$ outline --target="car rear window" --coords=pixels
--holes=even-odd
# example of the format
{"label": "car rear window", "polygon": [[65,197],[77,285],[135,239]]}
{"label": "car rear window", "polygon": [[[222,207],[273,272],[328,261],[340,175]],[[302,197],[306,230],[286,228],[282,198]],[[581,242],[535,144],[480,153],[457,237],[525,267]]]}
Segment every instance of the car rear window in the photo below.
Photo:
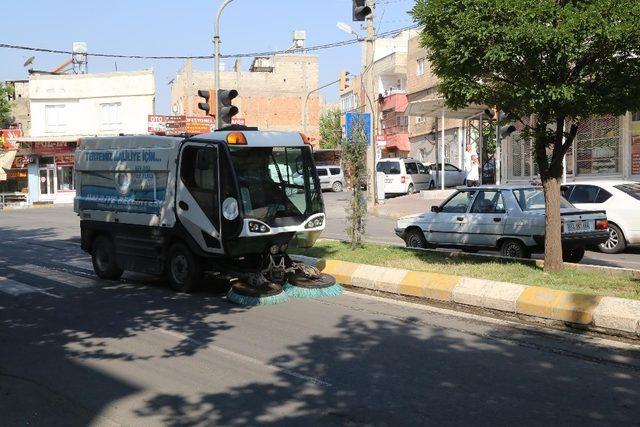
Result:
{"label": "car rear window", "polygon": [[416,163],[411,162],[407,162],[406,164],[405,162],[406,173],[409,174],[418,174],[418,167]]}
{"label": "car rear window", "polygon": [[[540,210],[545,209],[545,203],[543,190],[539,189],[515,189],[513,193],[520,207],[523,211],[534,210]],[[573,208],[575,207],[563,197],[561,197],[561,208]]]}
{"label": "car rear window", "polygon": [[386,174],[388,174],[395,175],[400,174],[400,163],[396,161],[387,161],[383,162],[379,162],[377,165],[376,170],[378,172],[382,172]]}
{"label": "car rear window", "polygon": [[327,170],[322,168],[318,168],[317,171],[318,176],[327,176]]}
{"label": "car rear window", "polygon": [[640,200],[640,183],[638,184],[626,184],[616,185],[613,187],[619,190],[620,190],[636,199]]}
{"label": "car rear window", "polygon": [[339,168],[330,168],[331,174],[334,175],[339,175],[341,173],[341,169]]}

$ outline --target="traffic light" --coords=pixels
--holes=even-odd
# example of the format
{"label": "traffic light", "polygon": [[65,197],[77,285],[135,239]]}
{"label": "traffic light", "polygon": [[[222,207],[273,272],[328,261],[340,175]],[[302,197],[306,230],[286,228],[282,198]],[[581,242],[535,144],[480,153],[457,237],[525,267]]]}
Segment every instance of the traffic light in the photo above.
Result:
{"label": "traffic light", "polygon": [[239,111],[237,107],[231,104],[231,101],[238,96],[237,90],[233,89],[230,90],[218,89],[217,94],[217,110],[218,116],[216,120],[219,128],[233,124],[232,123],[232,117],[238,113]]}
{"label": "traffic light", "polygon": [[372,13],[372,9],[366,5],[366,0],[353,0],[353,21],[365,21],[366,17]]}
{"label": "traffic light", "polygon": [[[488,117],[492,121],[501,121],[505,119],[506,115],[504,112],[500,111],[495,108],[488,108],[483,111]],[[507,125],[499,127],[499,134],[501,139],[507,138],[510,135],[517,130],[516,126],[512,124]]]}
{"label": "traffic light", "polygon": [[347,75],[350,73],[344,69],[343,68],[340,72],[339,81],[339,89],[341,92],[347,89]]}
{"label": "traffic light", "polygon": [[215,93],[215,89],[210,89],[208,90],[198,90],[198,97],[204,98],[205,102],[198,102],[198,108],[204,111],[206,115],[213,116],[216,114],[212,109],[214,105],[214,101],[213,97]]}

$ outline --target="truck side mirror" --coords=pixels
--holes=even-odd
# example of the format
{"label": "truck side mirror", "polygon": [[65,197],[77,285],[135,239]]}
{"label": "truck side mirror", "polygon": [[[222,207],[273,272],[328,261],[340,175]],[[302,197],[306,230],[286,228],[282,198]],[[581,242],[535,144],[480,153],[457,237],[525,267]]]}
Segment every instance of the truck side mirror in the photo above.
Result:
{"label": "truck side mirror", "polygon": [[197,150],[196,157],[196,169],[201,170],[205,170],[209,169],[211,162],[210,154],[209,150],[207,150],[203,148]]}
{"label": "truck side mirror", "polygon": [[440,207],[436,205],[432,205],[434,206],[431,206],[431,212],[437,213],[440,212]]}

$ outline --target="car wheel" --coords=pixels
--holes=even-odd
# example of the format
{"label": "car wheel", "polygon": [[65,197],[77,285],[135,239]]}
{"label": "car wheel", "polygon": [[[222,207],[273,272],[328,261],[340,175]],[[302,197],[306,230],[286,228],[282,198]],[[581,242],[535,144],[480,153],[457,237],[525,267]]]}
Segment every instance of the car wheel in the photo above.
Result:
{"label": "car wheel", "polygon": [[413,184],[409,184],[407,192],[409,194],[413,194],[415,193],[415,189]]}
{"label": "car wheel", "polygon": [[116,257],[116,253],[114,245],[112,241],[108,236],[100,235],[94,240],[91,253],[92,255],[92,263],[96,275],[102,279],[111,280],[117,280],[123,275],[123,270],[117,266]]}
{"label": "car wheel", "polygon": [[343,190],[343,186],[341,182],[338,181],[334,183],[332,187],[333,192],[342,192]]}
{"label": "car wheel", "polygon": [[585,248],[567,248],[563,250],[563,262],[576,263],[580,262],[583,258],[585,254]]}
{"label": "car wheel", "polygon": [[188,293],[195,291],[200,285],[203,277],[201,265],[188,247],[182,243],[175,243],[169,250],[167,262],[167,275],[170,287],[177,292]]}
{"label": "car wheel", "polygon": [[434,190],[435,188],[435,183],[432,179],[432,181],[430,181],[429,188],[429,190]]}
{"label": "car wheel", "polygon": [[613,254],[621,252],[626,248],[626,243],[624,235],[618,226],[610,223],[609,226],[609,239],[605,242],[597,246],[599,250],[604,253]]}
{"label": "car wheel", "polygon": [[412,248],[419,248],[423,249],[427,248],[427,244],[426,240],[422,231],[417,229],[412,229],[407,232],[405,238],[405,242],[407,247]]}
{"label": "car wheel", "polygon": [[502,256],[506,257],[515,258],[529,258],[530,254],[528,249],[521,241],[513,239],[508,239],[502,242],[500,251]]}

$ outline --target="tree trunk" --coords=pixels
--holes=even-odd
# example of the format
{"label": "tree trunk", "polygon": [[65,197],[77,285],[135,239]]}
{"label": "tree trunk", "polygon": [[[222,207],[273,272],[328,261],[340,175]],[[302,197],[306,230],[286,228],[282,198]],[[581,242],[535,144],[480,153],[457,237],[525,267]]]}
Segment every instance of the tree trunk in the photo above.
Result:
{"label": "tree trunk", "polygon": [[561,223],[560,208],[561,190],[559,178],[553,177],[545,177],[542,183],[544,189],[545,205],[545,227],[544,268],[544,272],[558,271],[563,268],[563,261],[561,235]]}

